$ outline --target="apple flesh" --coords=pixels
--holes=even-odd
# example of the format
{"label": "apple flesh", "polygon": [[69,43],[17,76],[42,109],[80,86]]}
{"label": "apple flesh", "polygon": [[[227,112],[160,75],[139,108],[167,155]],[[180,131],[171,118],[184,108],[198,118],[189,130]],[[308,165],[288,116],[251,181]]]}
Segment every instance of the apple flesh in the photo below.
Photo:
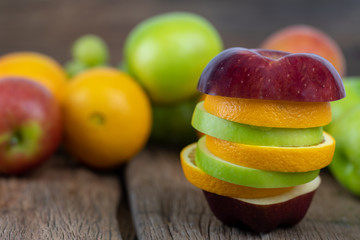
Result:
{"label": "apple flesh", "polygon": [[320,102],[325,102],[334,101],[345,97],[345,91],[343,86],[341,77],[333,66],[325,59],[314,54],[292,54],[280,51],[259,49],[231,48],[220,53],[208,63],[199,80],[197,89],[201,92],[207,94],[228,97],[255,99],[280,100],[287,101]]}
{"label": "apple flesh", "polygon": [[36,167],[46,160],[57,148],[60,142],[62,130],[60,107],[49,90],[34,81],[18,77],[5,77],[0,79],[0,173],[7,174],[20,174]]}
{"label": "apple flesh", "polygon": [[334,40],[328,35],[322,31],[314,27],[306,25],[292,25],[276,31],[272,34],[261,44],[261,48],[268,49],[283,51],[294,53],[311,53],[316,54],[328,60],[337,70],[341,76],[345,76],[346,68],[345,59],[343,54],[340,48]]}
{"label": "apple flesh", "polygon": [[316,145],[323,141],[323,132],[322,127],[306,128],[283,128],[261,127],[253,126],[230,121],[211,114],[204,109],[204,102],[202,101],[197,104],[194,111],[192,121],[192,126],[197,130],[205,134],[228,141],[252,145],[271,146],[305,146]]}
{"label": "apple flesh", "polygon": [[272,197],[253,199],[244,199],[227,197],[204,191],[203,191],[210,208],[216,217],[224,224],[241,228],[246,228],[256,232],[269,232],[281,226],[288,227],[292,226],[300,222],[305,215],[312,201],[314,195],[321,181],[319,176],[312,181],[302,185],[295,187],[291,190],[280,195]]}

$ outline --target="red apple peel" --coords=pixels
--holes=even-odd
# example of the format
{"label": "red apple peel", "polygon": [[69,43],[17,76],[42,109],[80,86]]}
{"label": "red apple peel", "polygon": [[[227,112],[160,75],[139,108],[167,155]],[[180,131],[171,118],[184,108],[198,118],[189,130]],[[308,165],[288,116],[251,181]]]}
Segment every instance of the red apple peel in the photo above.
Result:
{"label": "red apple peel", "polygon": [[231,48],[222,52],[210,61],[204,70],[199,80],[197,88],[200,92],[211,95],[240,98],[291,101],[312,102],[325,102],[334,101],[345,97],[345,91],[343,86],[341,77],[332,65],[325,59],[314,54],[302,53],[293,54],[274,50]]}

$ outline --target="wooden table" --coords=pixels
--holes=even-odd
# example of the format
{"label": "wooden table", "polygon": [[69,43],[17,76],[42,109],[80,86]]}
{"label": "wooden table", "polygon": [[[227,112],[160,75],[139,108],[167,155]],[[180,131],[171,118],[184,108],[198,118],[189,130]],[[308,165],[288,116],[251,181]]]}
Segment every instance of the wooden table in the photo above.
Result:
{"label": "wooden table", "polygon": [[112,173],[104,173],[94,172],[77,163],[68,156],[60,155],[52,158],[40,168],[26,176],[18,177],[10,177],[0,176],[0,239],[16,240],[39,239],[135,239],[135,234],[127,204],[126,196],[123,192],[120,179],[121,171]]}
{"label": "wooden table", "polygon": [[[180,167],[178,151],[153,146],[149,146],[123,168],[111,173],[102,173],[90,170],[75,162],[65,153],[59,153],[37,170],[23,177],[10,177],[0,176],[0,239],[12,240],[25,239],[217,239],[360,239],[360,200],[346,192],[326,171],[322,173],[323,181],[304,220],[294,228],[277,230],[268,234],[256,234],[222,225],[211,213],[200,190],[192,186],[184,177]],[[296,0],[292,1],[280,0],[271,1],[265,0],[254,1],[250,0],[169,1],[163,0],[149,1],[143,0],[123,1],[107,0],[68,0],[56,1],[40,0],[24,1],[2,0],[0,4],[0,54],[23,50],[30,50],[42,52],[51,56],[63,63],[70,59],[70,48],[75,38],[88,33],[95,33],[104,38],[111,48],[111,62],[116,65],[122,60],[123,46],[125,39],[130,31],[139,21],[156,14],[172,11],[190,11],[204,16],[217,28],[223,39],[225,48],[236,46],[255,48],[272,32],[288,25],[302,23],[312,25],[321,29],[333,37],[345,53],[348,75],[360,75],[360,32],[358,27],[360,22],[360,0],[328,1]]]}
{"label": "wooden table", "polygon": [[42,167],[30,174],[22,177],[0,177],[0,239],[8,240],[45,239],[149,239],[336,239],[357,239],[360,234],[360,200],[347,192],[324,170],[321,175],[323,181],[305,218],[301,223],[292,228],[281,228],[267,234],[258,234],[235,228],[224,226],[212,214],[201,191],[190,184],[183,175],[180,164],[178,151],[154,147],[147,147],[128,164],[117,171],[110,173],[95,172],[77,163],[65,154],[52,158]]}

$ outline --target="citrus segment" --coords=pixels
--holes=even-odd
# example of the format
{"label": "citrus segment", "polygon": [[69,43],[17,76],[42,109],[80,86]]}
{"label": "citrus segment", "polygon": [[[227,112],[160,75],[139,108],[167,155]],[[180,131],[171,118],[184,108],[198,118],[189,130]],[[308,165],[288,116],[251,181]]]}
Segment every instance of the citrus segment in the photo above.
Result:
{"label": "citrus segment", "polygon": [[313,145],[321,143],[323,140],[323,132],[322,127],[308,128],[282,128],[260,127],[234,122],[218,117],[207,112],[204,108],[204,102],[199,102],[194,111],[192,121],[192,126],[197,130],[208,135],[228,141],[253,145],[272,146],[298,146]]}
{"label": "citrus segment", "polygon": [[150,102],[147,96],[140,86],[127,74],[111,68],[96,68],[82,72],[78,75],[70,82],[65,96],[64,109],[65,143],[68,150],[78,158],[89,165],[100,168],[109,168],[118,165],[127,161],[143,148],[148,138],[151,127],[151,109]]}
{"label": "citrus segment", "polygon": [[209,151],[206,146],[206,136],[204,136],[198,141],[195,161],[197,166],[206,173],[214,177],[224,181],[245,186],[259,188],[276,188],[289,187],[303,184],[312,180],[319,174],[319,170],[316,170],[308,172],[296,172],[294,173],[269,171],[245,167],[228,162],[216,156]]}
{"label": "citrus segment", "polygon": [[272,100],[235,98],[207,95],[204,102],[204,108],[210,113],[221,118],[240,123],[258,126],[288,128],[306,128],[324,126],[331,122],[331,110],[330,103],[326,102],[297,102]]}
{"label": "citrus segment", "polygon": [[0,77],[9,75],[13,76],[28,77],[40,83],[51,91],[59,102],[62,102],[64,92],[66,87],[67,81],[67,77],[65,72],[62,68],[56,61],[49,57],[45,55],[39,53],[31,52],[17,52],[13,53],[7,54],[0,57]]}
{"label": "citrus segment", "polygon": [[213,177],[204,172],[195,165],[195,159],[196,143],[194,143],[189,145],[182,150],[180,155],[181,159],[182,168],[185,176],[187,180],[195,186],[206,191],[225,196],[236,198],[245,198],[249,199],[269,197],[279,195],[286,192],[291,190],[293,187],[283,188],[256,188],[248,187],[227,182],[221,180]]}
{"label": "citrus segment", "polygon": [[301,147],[285,147],[263,146],[249,145],[231,142],[208,136],[206,136],[206,145],[210,152],[220,158],[229,162],[246,167],[260,169],[269,171],[288,172],[306,172],[324,168],[330,164],[335,150],[335,140],[328,134],[324,133],[324,141],[317,145]]}

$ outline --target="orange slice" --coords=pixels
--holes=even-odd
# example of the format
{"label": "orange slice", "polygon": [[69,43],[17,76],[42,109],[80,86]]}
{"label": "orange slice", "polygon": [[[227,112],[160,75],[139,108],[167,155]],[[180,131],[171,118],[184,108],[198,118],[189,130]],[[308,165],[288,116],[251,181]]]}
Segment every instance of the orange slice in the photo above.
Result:
{"label": "orange slice", "polygon": [[335,140],[328,134],[324,132],[324,141],[321,143],[316,145],[300,147],[285,147],[265,146],[249,145],[227,141],[206,135],[206,145],[210,152],[216,156],[226,161],[245,167],[269,171],[286,172],[307,172],[317,170],[325,167],[330,164],[335,150]]}
{"label": "orange slice", "polygon": [[210,113],[221,118],[240,123],[258,126],[288,128],[306,128],[324,126],[331,122],[331,110],[330,103],[326,102],[297,102],[285,101],[269,100],[251,99],[233,98],[207,95],[204,102],[205,109]]}
{"label": "orange slice", "polygon": [[256,188],[248,187],[227,182],[221,180],[211,176],[206,173],[196,166],[195,161],[195,155],[196,147],[197,143],[193,143],[184,148],[180,154],[181,158],[181,162],[184,174],[188,181],[197,187],[206,191],[214,193],[219,195],[236,198],[249,198],[247,199],[261,198],[279,195],[286,192],[291,190],[294,187],[278,188]]}

